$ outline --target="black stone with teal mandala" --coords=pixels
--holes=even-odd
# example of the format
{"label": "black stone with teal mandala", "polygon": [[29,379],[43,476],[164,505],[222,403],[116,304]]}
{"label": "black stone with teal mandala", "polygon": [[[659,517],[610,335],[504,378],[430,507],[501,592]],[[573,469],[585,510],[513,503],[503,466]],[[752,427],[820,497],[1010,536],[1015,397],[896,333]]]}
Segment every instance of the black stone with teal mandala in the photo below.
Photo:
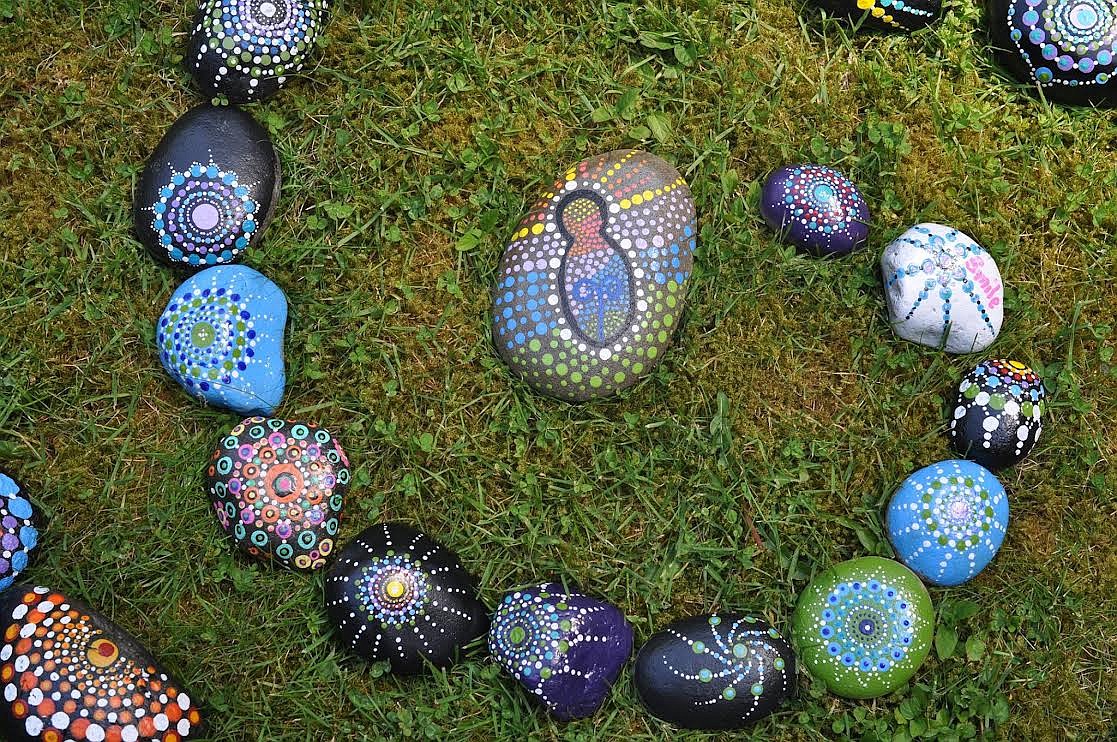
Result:
{"label": "black stone with teal mandala", "polygon": [[699,615],[678,621],[652,636],[638,652],[633,678],[640,698],[651,714],[680,728],[711,730],[740,729],[776,711],[793,694],[795,687],[795,658],[790,645],[777,630],[763,620],[742,614]]}
{"label": "black stone with teal mandala", "polygon": [[371,662],[387,661],[394,673],[416,674],[429,665],[445,668],[457,660],[464,646],[485,634],[489,625],[487,611],[477,596],[477,581],[463,568],[456,554],[418,530],[398,522],[371,526],[345,547],[327,576],[324,601],[338,641],[348,650]]}
{"label": "black stone with teal mandala", "polygon": [[321,35],[329,4],[326,0],[203,0],[194,19],[194,28],[184,63],[206,95],[224,94],[230,101],[238,103],[261,100],[275,94],[295,74],[301,71]]}
{"label": "black stone with teal mandala", "polygon": [[231,106],[217,107],[205,105],[189,110],[170,127],[146,163],[134,199],[133,216],[137,238],[158,261],[191,270],[235,262],[256,242],[272,217],[281,184],[279,159],[267,132],[248,113]]}
{"label": "black stone with teal mandala", "polygon": [[1047,99],[1060,103],[1114,106],[1117,101],[1117,0],[991,0],[989,8],[990,37],[1004,66],[1023,83],[1033,89],[1039,89]]}
{"label": "black stone with teal mandala", "polygon": [[926,588],[913,572],[898,562],[878,557],[865,557],[840,563],[816,576],[800,595],[793,617],[793,642],[798,658],[811,674],[825,682],[832,693],[849,698],[873,698],[893,692],[908,682],[922,664],[930,649],[934,631],[934,610]]}

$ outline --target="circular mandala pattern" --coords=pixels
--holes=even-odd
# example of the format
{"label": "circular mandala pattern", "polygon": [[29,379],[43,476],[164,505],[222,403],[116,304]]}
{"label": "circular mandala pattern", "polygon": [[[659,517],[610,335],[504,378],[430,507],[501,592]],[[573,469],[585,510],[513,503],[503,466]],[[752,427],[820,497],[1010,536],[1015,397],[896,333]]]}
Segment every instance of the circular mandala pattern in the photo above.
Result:
{"label": "circular mandala pattern", "polygon": [[326,581],[326,608],[339,638],[346,648],[370,661],[389,661],[393,673],[416,674],[429,665],[444,667],[456,662],[463,647],[485,633],[488,627],[487,611],[477,598],[475,580],[463,567],[455,554],[417,530],[398,522],[371,526],[350,543],[339,556]]}
{"label": "circular mandala pattern", "polygon": [[838,171],[821,165],[805,164],[780,169],[769,177],[763,189],[760,205],[762,215],[769,226],[778,231],[790,242],[800,248],[817,255],[833,255],[847,253],[863,245],[868,237],[869,210],[861,194],[852,182]]}
{"label": "circular mandala pattern", "polygon": [[936,585],[951,586],[966,582],[982,571],[995,556],[1003,541],[1009,520],[1009,502],[1004,488],[994,475],[983,467],[970,461],[948,460],[923,468],[908,477],[891,500],[887,513],[887,526],[890,539],[902,562],[926,580]]}
{"label": "circular mandala pattern", "polygon": [[1027,83],[1038,86],[1054,99],[1074,103],[1112,104],[1117,101],[1117,84],[1113,81],[1117,72],[1117,0],[1001,0],[994,10],[1002,26],[994,36],[1000,39],[1007,36],[1009,50],[1014,56],[1009,65],[1021,73]]}
{"label": "circular mandala pattern", "polygon": [[207,485],[217,520],[238,546],[251,555],[274,559],[284,566],[304,570],[314,570],[323,567],[334,549],[344,498],[350,479],[349,463],[343,449],[327,430],[315,424],[259,417],[243,420],[223,438],[212,456],[207,472]]}
{"label": "circular mandala pattern", "polygon": [[925,587],[912,572],[897,562],[877,557],[866,557],[845,562],[815,577],[799,598],[793,620],[793,637],[801,660],[812,674],[826,682],[832,693],[851,698],[872,698],[892,692],[908,681],[928,655],[933,635],[934,611]]}
{"label": "circular mandala pattern", "polygon": [[961,380],[955,399],[949,429],[952,446],[961,455],[995,471],[1017,463],[1026,457],[1040,437],[1043,417],[1046,407],[1046,390],[1040,377],[1026,365],[1012,360],[990,360],[979,364]]}
{"label": "circular mandala pattern", "polygon": [[207,402],[246,414],[270,414],[282,399],[285,383],[282,344],[287,312],[286,300],[281,290],[260,273],[244,266],[230,265],[209,268],[186,280],[174,293],[158,322],[156,337],[163,366],[188,393]]}
{"label": "circular mandala pattern", "polygon": [[236,173],[223,171],[211,162],[207,165],[195,163],[185,171],[173,173],[169,182],[159,190],[159,200],[149,208],[153,214],[152,228],[171,261],[195,265],[212,265],[232,262],[246,248],[257,229],[256,214],[258,206],[250,197],[252,187],[238,183]]}
{"label": "circular mandala pattern", "polygon": [[589,716],[601,705],[631,652],[633,639],[632,630],[621,612],[614,606],[578,593],[565,591],[560,585],[544,584],[539,586],[511,592],[504,597],[494,616],[488,639],[489,650],[494,659],[526,688],[557,718],[564,720]]}
{"label": "circular mandala pattern", "polygon": [[208,73],[203,82],[239,101],[257,100],[271,95],[286,83],[288,76],[301,70],[320,35],[328,3],[324,0],[207,0],[199,11],[192,44],[192,63],[196,71]]}
{"label": "circular mandala pattern", "polygon": [[8,589],[19,575],[27,566],[39,540],[39,534],[36,524],[38,514],[21,487],[14,479],[0,471],[0,591]]}
{"label": "circular mandala pattern", "polygon": [[624,149],[578,163],[540,199],[519,226],[503,257],[493,301],[493,332],[498,351],[510,368],[539,392],[569,400],[582,400],[609,395],[634,383],[662,359],[682,311],[697,233],[695,212],[688,187],[676,170],[664,161],[643,152]]}
{"label": "circular mandala pattern", "polygon": [[86,607],[44,587],[22,589],[5,603],[3,644],[0,650],[0,683],[12,733],[43,742],[62,742],[73,740],[132,742],[179,742],[199,735],[202,719],[194,702],[131,638]]}

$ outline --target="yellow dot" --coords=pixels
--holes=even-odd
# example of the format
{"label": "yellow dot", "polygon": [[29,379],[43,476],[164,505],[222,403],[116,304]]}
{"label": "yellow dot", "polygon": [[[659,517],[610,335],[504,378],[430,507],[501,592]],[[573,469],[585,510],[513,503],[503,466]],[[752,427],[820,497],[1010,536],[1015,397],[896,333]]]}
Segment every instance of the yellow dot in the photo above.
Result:
{"label": "yellow dot", "polygon": [[531,227],[531,232],[536,235],[541,234],[544,230],[544,225],[541,223],[537,223]]}
{"label": "yellow dot", "polygon": [[644,199],[641,194],[634,194],[631,199],[631,203],[635,205],[639,205],[643,203]]}
{"label": "yellow dot", "polygon": [[632,203],[627,199],[623,199],[620,203],[620,207],[623,209],[627,209],[631,207]]}
{"label": "yellow dot", "polygon": [[643,199],[646,201],[650,201],[653,197],[653,192],[649,190],[646,190],[643,194]]}
{"label": "yellow dot", "polygon": [[392,598],[397,599],[403,596],[406,590],[405,586],[400,580],[390,580],[385,587],[385,591],[388,596]]}

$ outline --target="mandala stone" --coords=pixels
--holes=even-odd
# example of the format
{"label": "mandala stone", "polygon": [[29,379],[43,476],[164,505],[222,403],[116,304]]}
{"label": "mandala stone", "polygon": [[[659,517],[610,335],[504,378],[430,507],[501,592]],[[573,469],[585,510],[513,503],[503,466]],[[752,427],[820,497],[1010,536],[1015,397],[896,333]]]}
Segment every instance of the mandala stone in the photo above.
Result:
{"label": "mandala stone", "polygon": [[992,257],[979,245],[964,233],[939,224],[925,223],[910,228],[886,248],[881,259],[881,269],[892,328],[903,339],[958,354],[983,350],[993,343],[999,333],[1003,320],[1003,287],[998,267]]}
{"label": "mandala stone", "polygon": [[677,621],[650,638],[640,650],[635,663],[634,680],[640,698],[652,715],[681,728],[713,730],[739,729],[776,711],[792,695],[795,685],[795,657],[788,642],[765,621],[741,614],[698,616]]}
{"label": "mandala stone", "polygon": [[269,222],[279,195],[281,180],[279,159],[266,131],[249,114],[236,108],[202,105],[187,112],[170,127],[145,165],[134,199],[133,209],[136,235],[152,255],[161,262],[192,269],[234,262],[254,243]]}
{"label": "mandala stone", "polygon": [[7,590],[27,566],[38,545],[40,515],[28,498],[25,490],[15,479],[0,471],[0,591]]}
{"label": "mandala stone", "polygon": [[989,8],[990,38],[1003,65],[1024,84],[1041,91],[1047,99],[1060,103],[1117,106],[1117,5],[1111,0],[991,0]]}
{"label": "mandala stone", "polygon": [[942,15],[942,0],[911,0],[907,2],[903,0],[813,0],[814,4],[822,8],[832,15],[846,18],[854,22],[862,21],[861,29],[893,32],[912,32],[926,27],[936,22]]}
{"label": "mandala stone", "polygon": [[3,642],[0,651],[0,684],[4,690],[0,704],[0,738],[14,742],[67,742],[71,740],[122,742],[178,742],[204,736],[201,713],[195,701],[165,669],[127,633],[89,607],[48,588],[16,584],[0,602],[0,624],[3,628]]}
{"label": "mandala stone", "polygon": [[664,357],[684,306],[687,280],[691,272],[697,230],[695,210],[687,184],[672,165],[641,151],[622,150],[585,160],[570,168],[536,203],[520,225],[504,253],[493,298],[493,330],[496,349],[512,371],[538,392],[570,401],[581,401],[611,395],[635,383]]}
{"label": "mandala stone", "polygon": [[934,610],[926,589],[917,576],[898,562],[878,557],[865,557],[843,562],[816,576],[800,596],[793,617],[793,639],[798,658],[814,676],[824,681],[832,693],[849,698],[873,698],[890,693],[907,683],[924,661],[929,651],[934,631]]}
{"label": "mandala stone", "polygon": [[252,416],[233,428],[218,444],[206,473],[207,487],[216,516],[222,528],[242,550],[253,556],[271,559],[285,567],[303,570],[315,570],[323,567],[334,549],[344,497],[350,480],[349,463],[340,444],[327,430],[315,424]]}
{"label": "mandala stone", "polygon": [[986,567],[1001,547],[1009,521],[1009,503],[1004,487],[990,471],[970,461],[948,460],[920,469],[907,478],[893,497],[887,511],[887,528],[890,539],[901,561],[928,582],[940,586],[955,586],[969,581]]}
{"label": "mandala stone", "polygon": [[428,664],[443,668],[456,662],[464,646],[484,635],[489,625],[487,610],[477,597],[477,581],[463,568],[456,554],[416,529],[398,522],[370,526],[344,549],[329,572],[325,587],[325,604],[341,645],[370,662],[387,661],[394,673],[416,674]]}
{"label": "mandala stone", "polygon": [[287,314],[287,301],[281,289],[260,273],[247,267],[234,265],[209,268],[187,279],[174,293],[158,322],[156,338],[162,364],[169,374],[191,395],[210,404],[248,415],[270,415],[281,401],[285,386],[283,339]]}
{"label": "mandala stone", "polygon": [[262,100],[273,95],[288,82],[289,77],[302,69],[317,43],[327,16],[328,0],[202,0],[194,19],[194,26],[185,62],[203,93],[211,95],[224,94],[232,103]]}
{"label": "mandala stone", "polygon": [[761,214],[769,226],[780,233],[786,241],[809,253],[820,256],[842,255],[865,245],[869,230],[869,210],[860,192],[852,182],[838,171],[821,165],[802,164],[783,168],[771,174],[763,187],[760,204]]}
{"label": "mandala stone", "polygon": [[953,447],[960,455],[994,471],[1014,465],[1026,457],[1042,433],[1042,418],[1047,408],[1045,388],[1041,378],[1029,367],[1013,360],[988,360],[978,365],[961,380],[956,396],[948,433]]}
{"label": "mandala stone", "polygon": [[601,706],[631,653],[633,645],[633,632],[620,609],[610,604],[564,588],[559,584],[546,583],[506,593],[495,613],[488,641],[490,654],[500,666],[515,677],[556,719],[564,721],[590,716]]}

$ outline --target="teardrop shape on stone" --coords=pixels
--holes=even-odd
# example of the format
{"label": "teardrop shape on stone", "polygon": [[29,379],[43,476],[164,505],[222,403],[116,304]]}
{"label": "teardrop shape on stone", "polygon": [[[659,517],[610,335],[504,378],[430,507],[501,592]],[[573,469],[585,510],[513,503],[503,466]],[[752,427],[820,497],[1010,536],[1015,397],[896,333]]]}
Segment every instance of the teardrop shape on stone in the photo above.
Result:
{"label": "teardrop shape on stone", "polygon": [[661,159],[640,151],[620,150],[577,163],[539,199],[521,223],[504,254],[493,299],[493,331],[496,350],[512,371],[538,392],[570,401],[581,401],[610,395],[635,383],[658,364],[669,345],[684,307],[687,280],[691,272],[697,232],[695,212],[688,186],[675,169]]}
{"label": "teardrop shape on stone", "polygon": [[281,401],[285,387],[283,339],[287,315],[287,301],[281,289],[260,273],[248,267],[234,265],[209,268],[190,277],[176,289],[156,326],[156,340],[162,365],[187,393],[207,403],[248,415],[270,415]]}
{"label": "teardrop shape on stone", "polygon": [[238,103],[262,100],[273,95],[286,84],[291,76],[301,71],[318,42],[327,18],[328,0],[203,0],[195,16],[185,63],[205,95],[224,94],[231,102]]}
{"label": "teardrop shape on stone", "polygon": [[9,588],[28,565],[38,546],[40,537],[41,519],[39,511],[29,499],[26,489],[13,477],[0,470],[0,592]]}
{"label": "teardrop shape on stone", "polygon": [[348,650],[371,662],[388,661],[394,673],[415,675],[429,665],[443,668],[455,663],[466,645],[485,634],[489,625],[488,612],[477,597],[477,580],[464,569],[455,553],[423,533],[402,523],[384,523],[368,528],[346,546],[329,572],[325,587],[325,604],[338,641]]}
{"label": "teardrop shape on stone", "polygon": [[942,0],[813,0],[814,4],[835,16],[845,18],[854,23],[861,23],[861,29],[890,32],[908,33],[922,29],[938,21],[942,14]]}
{"label": "teardrop shape on stone", "polygon": [[0,625],[4,634],[0,650],[0,737],[11,742],[66,742],[70,740],[154,742],[180,742],[205,736],[202,715],[196,701],[132,636],[97,612],[82,603],[44,587],[15,585],[0,599]]}
{"label": "teardrop shape on stone", "polygon": [[236,261],[254,243],[270,221],[282,185],[279,159],[267,131],[247,113],[234,107],[202,105],[188,111],[169,128],[147,161],[134,196],[133,212],[136,237],[158,261],[192,270]]}
{"label": "teardrop shape on stone", "polygon": [[793,617],[793,642],[798,658],[811,674],[825,682],[831,692],[847,698],[866,699],[888,694],[907,683],[927,658],[934,633],[934,610],[926,588],[915,574],[898,562],[878,557],[864,557],[843,562],[817,575],[800,594]]}
{"label": "teardrop shape on stone", "polygon": [[990,40],[1002,65],[1033,92],[1038,89],[1047,100],[1076,105],[1117,106],[1117,5],[1111,0],[991,0],[989,7]]}
{"label": "teardrop shape on stone", "polygon": [[1002,327],[1004,289],[996,262],[982,247],[967,235],[950,227],[932,223],[923,223],[910,228],[885,249],[881,258],[881,269],[892,329],[903,339],[958,354],[983,350],[994,342]]}
{"label": "teardrop shape on stone", "polygon": [[591,716],[603,703],[632,651],[633,631],[620,609],[608,603],[551,583],[508,592],[503,598],[494,615],[488,641],[490,654],[503,669],[514,676],[554,718],[564,721]]}
{"label": "teardrop shape on stone", "polygon": [[958,454],[995,472],[1016,464],[1025,458],[1039,439],[1043,426],[1043,418],[1047,411],[1046,389],[1041,378],[1028,366],[1013,360],[998,359],[981,362],[963,378],[956,393],[948,431],[952,446]]}
{"label": "teardrop shape on stone", "polygon": [[965,460],[946,460],[918,470],[906,478],[891,500],[887,510],[886,523],[889,538],[900,560],[931,585],[954,586],[970,581],[990,563],[1000,548],[1008,526],[1009,504],[1005,490],[995,475],[980,465]]}
{"label": "teardrop shape on stone", "polygon": [[680,728],[706,730],[740,729],[776,711],[793,694],[795,686],[795,658],[789,643],[766,621],[742,614],[733,613],[724,615],[702,615],[676,621],[650,638],[639,651],[635,662],[634,680],[640,698],[651,714]]}
{"label": "teardrop shape on stone", "polygon": [[321,569],[334,551],[344,499],[350,479],[349,462],[339,442],[324,428],[316,424],[262,417],[244,419],[220,440],[206,471],[207,487],[215,514],[223,530],[240,549],[253,556],[272,560],[285,567],[305,571]]}

